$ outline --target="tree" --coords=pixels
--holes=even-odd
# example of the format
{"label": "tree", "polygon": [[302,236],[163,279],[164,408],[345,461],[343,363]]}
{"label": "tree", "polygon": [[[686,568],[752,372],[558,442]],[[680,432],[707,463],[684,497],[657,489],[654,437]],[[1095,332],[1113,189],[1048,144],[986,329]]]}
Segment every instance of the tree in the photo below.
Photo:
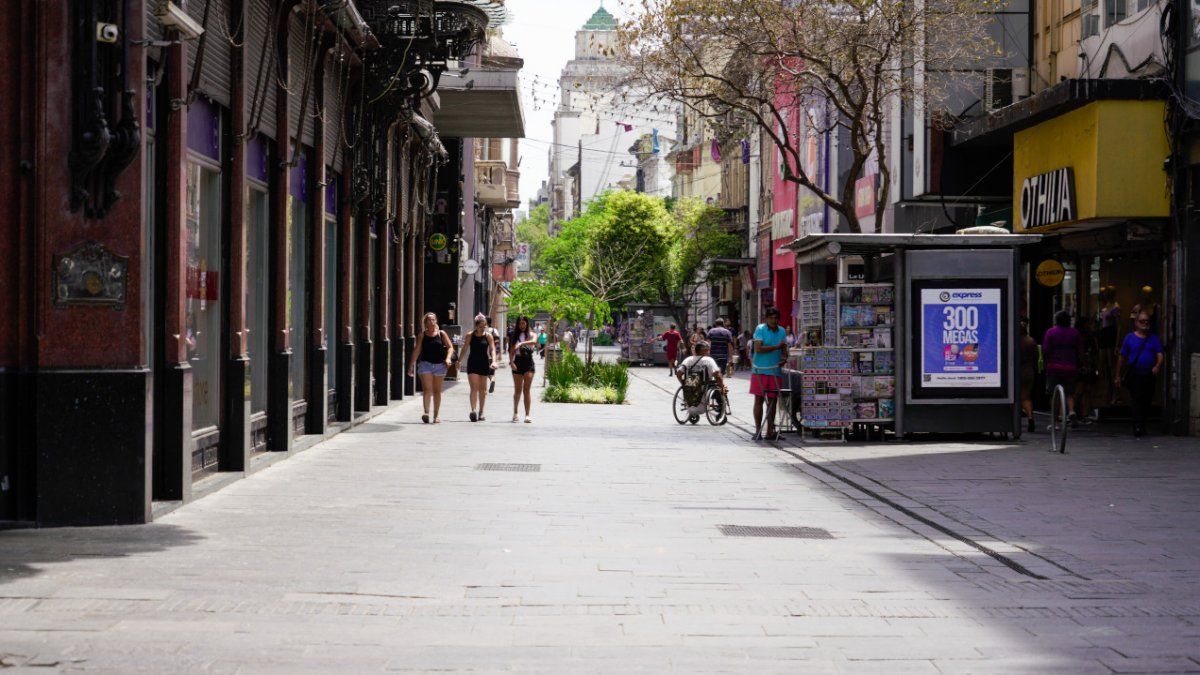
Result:
{"label": "tree", "polygon": [[[755,124],[780,152],[783,178],[805,188],[845,219],[852,233],[863,231],[855,207],[855,183],[870,162],[878,165],[879,186],[875,223],[881,223],[889,200],[891,167],[887,139],[890,112],[900,101],[912,103],[919,117],[962,88],[966,69],[984,67],[986,58],[997,56],[995,44],[986,34],[989,13],[1001,7],[1001,0],[640,0],[640,14],[622,26],[622,52],[631,69],[631,84],[638,89],[673,100],[720,128]],[[845,181],[828,189],[819,184],[804,156],[809,139],[796,132],[800,122],[813,134],[835,133],[852,154]],[[810,114],[814,107],[832,114]]]}
{"label": "tree", "polygon": [[653,286],[660,302],[666,305],[679,326],[686,326],[688,313],[702,284],[712,283],[730,275],[730,269],[715,262],[716,257],[738,255],[743,244],[740,237],[722,230],[720,224],[724,214],[721,209],[707,205],[697,198],[676,201],[667,232],[667,255],[655,278]]}
{"label": "tree", "polygon": [[548,228],[549,218],[549,203],[544,203],[531,210],[526,220],[517,225],[517,241],[530,246],[531,272],[532,276],[541,276],[544,272],[541,259],[542,252],[547,244],[551,239]]}
{"label": "tree", "polygon": [[520,316],[531,316],[544,311],[550,316],[548,330],[548,341],[552,344],[557,342],[556,325],[558,321],[566,321],[572,323],[580,322],[591,316],[603,321],[611,321],[611,309],[608,303],[577,289],[569,288],[541,281],[514,281],[510,286],[511,294],[508,300],[510,312]]}

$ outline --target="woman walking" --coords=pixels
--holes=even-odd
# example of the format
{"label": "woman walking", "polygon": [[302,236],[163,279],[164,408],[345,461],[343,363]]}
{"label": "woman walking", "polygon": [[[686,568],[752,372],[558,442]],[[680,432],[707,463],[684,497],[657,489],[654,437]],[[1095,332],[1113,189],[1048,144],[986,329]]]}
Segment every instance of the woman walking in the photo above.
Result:
{"label": "woman walking", "polygon": [[1152,317],[1148,311],[1139,311],[1134,322],[1134,331],[1126,335],[1120,349],[1115,384],[1118,390],[1123,386],[1128,387],[1132,395],[1133,431],[1135,437],[1141,437],[1146,433],[1149,410],[1153,402],[1156,379],[1162,369],[1164,361],[1164,348],[1158,336],[1152,332]]}
{"label": "woman walking", "polygon": [[485,421],[484,411],[490,377],[494,374],[496,363],[496,351],[495,340],[488,326],[488,322],[485,316],[480,314],[475,317],[473,330],[464,341],[463,350],[459,361],[465,361],[470,385],[470,401],[471,411],[469,416],[470,422]]}
{"label": "woman walking", "polygon": [[531,328],[527,317],[522,316],[518,318],[509,338],[509,359],[514,381],[513,414],[512,422],[519,422],[518,407],[523,395],[525,412],[525,423],[531,423],[531,389],[536,370],[533,355],[537,340],[537,336]]}
{"label": "woman walking", "polygon": [[436,313],[426,313],[423,319],[423,331],[418,336],[408,370],[409,376],[419,375],[422,388],[424,414],[422,416],[422,423],[430,423],[430,399],[433,398],[433,423],[440,424],[440,407],[444,379],[451,362],[453,348],[451,340],[447,333],[439,328]]}

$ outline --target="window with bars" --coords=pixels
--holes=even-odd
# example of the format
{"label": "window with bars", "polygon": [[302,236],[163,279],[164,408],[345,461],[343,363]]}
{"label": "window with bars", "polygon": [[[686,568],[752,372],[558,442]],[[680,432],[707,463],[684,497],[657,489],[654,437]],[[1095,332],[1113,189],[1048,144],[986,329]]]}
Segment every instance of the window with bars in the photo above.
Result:
{"label": "window with bars", "polygon": [[1128,16],[1127,7],[1128,0],[1104,0],[1105,6],[1105,27],[1108,28],[1124,20]]}
{"label": "window with bars", "polygon": [[1081,34],[1081,39],[1086,39],[1100,34],[1100,17],[1098,11],[1098,0],[1083,0],[1081,6],[1081,15],[1082,19]]}

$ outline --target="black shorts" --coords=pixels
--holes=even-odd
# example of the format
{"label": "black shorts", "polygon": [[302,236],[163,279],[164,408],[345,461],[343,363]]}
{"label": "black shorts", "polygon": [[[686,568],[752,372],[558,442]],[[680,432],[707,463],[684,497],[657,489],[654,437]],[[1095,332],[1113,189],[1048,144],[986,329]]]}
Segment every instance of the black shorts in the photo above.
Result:
{"label": "black shorts", "polygon": [[472,363],[469,362],[467,368],[467,373],[470,375],[478,375],[488,377],[494,374],[489,363],[486,362],[482,364]]}
{"label": "black shorts", "polygon": [[515,367],[513,371],[515,375],[522,375],[536,372],[535,364],[532,355],[525,357],[518,356],[513,362]]}
{"label": "black shorts", "polygon": [[728,360],[728,356],[724,357],[713,357],[713,358],[722,373],[727,372]]}
{"label": "black shorts", "polygon": [[1052,393],[1058,385],[1062,385],[1068,395],[1073,394],[1078,378],[1078,372],[1050,370],[1046,370],[1046,387],[1048,393]]}

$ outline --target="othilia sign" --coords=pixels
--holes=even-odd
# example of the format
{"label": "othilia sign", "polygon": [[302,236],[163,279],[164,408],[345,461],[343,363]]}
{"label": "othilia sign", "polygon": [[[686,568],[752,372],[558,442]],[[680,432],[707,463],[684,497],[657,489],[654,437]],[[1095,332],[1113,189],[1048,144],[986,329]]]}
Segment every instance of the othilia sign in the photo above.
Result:
{"label": "othilia sign", "polygon": [[1034,229],[1054,224],[1076,220],[1074,171],[1068,167],[1026,178],[1022,183],[1020,199],[1020,211],[1023,229]]}
{"label": "othilia sign", "polygon": [[448,242],[446,235],[441,233],[434,233],[429,236],[428,243],[429,247],[432,251],[441,252],[447,248]]}
{"label": "othilia sign", "polygon": [[1040,262],[1035,271],[1035,277],[1038,283],[1046,287],[1055,287],[1062,283],[1065,277],[1065,268],[1059,261],[1052,259],[1048,259]]}

